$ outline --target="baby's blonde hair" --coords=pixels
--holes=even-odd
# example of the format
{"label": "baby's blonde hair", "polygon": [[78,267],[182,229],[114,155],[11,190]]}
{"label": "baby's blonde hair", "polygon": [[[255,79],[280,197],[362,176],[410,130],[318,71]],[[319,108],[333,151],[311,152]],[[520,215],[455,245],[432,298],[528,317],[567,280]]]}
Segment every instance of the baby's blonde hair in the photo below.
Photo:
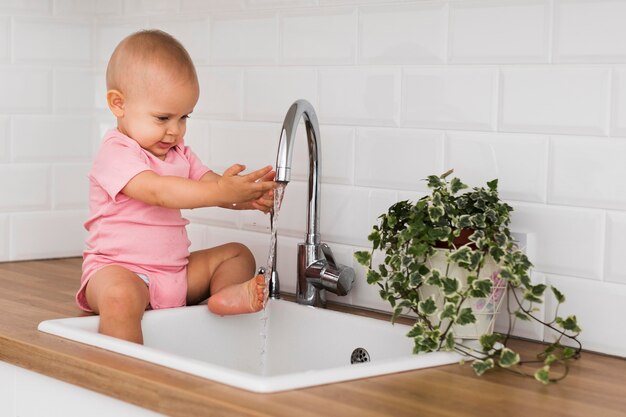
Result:
{"label": "baby's blonde hair", "polygon": [[130,35],[120,42],[114,51],[109,61],[106,74],[107,90],[118,90],[126,94],[144,80],[150,70],[158,69],[166,71],[167,74],[174,75],[178,77],[183,76],[193,83],[198,84],[196,71],[190,56],[181,43],[168,33],[160,30],[143,30]]}

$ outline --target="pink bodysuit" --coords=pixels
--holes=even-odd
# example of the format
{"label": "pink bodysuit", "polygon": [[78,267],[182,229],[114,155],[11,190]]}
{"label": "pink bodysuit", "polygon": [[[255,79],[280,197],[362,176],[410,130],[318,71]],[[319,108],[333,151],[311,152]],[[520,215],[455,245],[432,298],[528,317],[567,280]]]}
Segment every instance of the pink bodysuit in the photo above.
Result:
{"label": "pink bodysuit", "polygon": [[186,268],[188,261],[190,243],[185,227],[189,222],[181,216],[181,210],[153,206],[130,198],[120,192],[133,177],[143,171],[151,170],[162,176],[175,176],[198,180],[210,170],[182,142],[167,153],[165,160],[160,159],[140,147],[138,143],[117,130],[110,130],[105,136],[89,174],[90,186],[90,217],[84,225],[88,232],[87,247],[83,254],[84,261],[80,288],[75,298],[81,310],[91,311],[86,299],[85,290],[87,282],[96,271],[108,265],[122,266],[133,272],[147,276],[150,296],[150,306],[155,309],[183,306],[186,302],[187,285]]}

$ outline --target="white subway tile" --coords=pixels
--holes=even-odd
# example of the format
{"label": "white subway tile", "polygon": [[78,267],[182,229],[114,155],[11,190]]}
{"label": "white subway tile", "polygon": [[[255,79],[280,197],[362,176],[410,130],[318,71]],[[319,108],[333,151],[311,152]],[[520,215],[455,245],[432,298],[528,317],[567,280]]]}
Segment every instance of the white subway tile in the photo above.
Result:
{"label": "white subway tile", "polygon": [[278,18],[276,13],[259,12],[233,15],[213,15],[211,21],[210,47],[211,53],[211,63],[221,65],[240,64],[256,64],[263,65],[276,63],[278,50]]}
{"label": "white subway tile", "polygon": [[101,17],[96,20],[94,39],[95,37],[95,43],[93,55],[95,62],[106,65],[117,45],[127,36],[135,32],[149,27],[148,19],[143,17],[130,18],[126,17],[107,17],[105,18]]}
{"label": "white subway tile", "polygon": [[270,234],[270,229],[271,223],[269,214],[265,214],[259,211],[255,210],[246,210],[241,213],[242,218],[243,222],[243,228],[248,230],[266,233]]}
{"label": "white subway tile", "polygon": [[309,64],[313,65],[332,64],[340,65],[354,63],[357,41],[357,13],[355,8],[333,8],[316,10],[292,11],[282,13],[280,19],[281,64]]}
{"label": "white subway tile", "polygon": [[214,225],[236,229],[240,228],[241,222],[241,212],[239,211],[224,209],[220,207],[209,207],[207,208],[200,208],[189,210],[183,210],[183,217],[184,217],[195,223]]}
{"label": "white subway tile", "polygon": [[189,146],[192,150],[206,165],[208,163],[210,152],[210,144],[209,140],[210,132],[210,122],[206,120],[203,120],[198,117],[193,117],[187,121],[187,129],[184,140],[186,146]]}
{"label": "white subway tile", "polygon": [[611,86],[612,90],[611,95],[612,99],[611,128],[611,135],[618,136],[626,136],[626,67],[614,67],[612,74]]}
{"label": "white subway tile", "polygon": [[534,62],[548,62],[550,35],[550,4],[549,0],[511,1],[504,3],[498,0],[455,2],[450,4],[450,49],[449,54],[451,62],[475,63]]}
{"label": "white subway tile", "polygon": [[95,15],[110,14],[120,14],[122,10],[122,0],[54,0],[53,5],[55,15],[71,16],[80,15],[91,17]]}
{"label": "white subway tile", "polygon": [[65,164],[53,165],[52,170],[52,197],[53,209],[82,209],[87,210],[89,201],[89,181],[87,176],[92,164],[83,163],[85,164]]}
{"label": "white subway tile", "polygon": [[550,183],[548,197],[548,203],[554,203],[578,206],[626,209],[626,167],[623,163],[623,157],[626,152],[626,140],[618,139],[574,137],[553,137],[551,144]]}
{"label": "white subway tile", "polygon": [[79,256],[83,252],[86,233],[82,225],[88,216],[88,212],[80,210],[69,211],[21,213],[11,214],[11,220],[10,247],[12,260],[36,259],[62,257]]}
{"label": "white subway tile", "polygon": [[567,67],[545,68],[541,67],[519,68],[510,67],[502,69],[501,86],[500,128],[504,131],[537,132],[573,134],[606,134],[608,117],[608,88],[610,76],[610,69],[601,67]]}
{"label": "white subway tile", "polygon": [[0,62],[8,62],[10,59],[10,17],[0,17]]}
{"label": "white subway tile", "polygon": [[12,152],[14,161],[45,161],[61,159],[65,161],[74,160],[90,160],[92,153],[92,144],[90,140],[92,136],[92,121],[91,117],[53,116],[14,116],[12,123]]}
{"label": "white subway tile", "polygon": [[[96,79],[93,71],[89,69],[55,69],[53,75],[53,104],[55,111],[59,112],[84,113],[92,113],[96,104],[96,91],[94,87],[96,84]],[[106,99],[102,106],[106,107]]]}
{"label": "white subway tile", "polygon": [[[354,162],[355,148],[354,129],[349,127],[321,125],[320,128],[320,137],[322,159],[321,166],[321,178],[323,183],[350,184],[354,184]],[[292,173],[301,172],[304,179],[308,176],[308,153],[304,152],[306,156],[300,160],[304,162],[296,168],[294,163]]]}
{"label": "white subway tile", "polygon": [[167,18],[161,17],[155,17],[150,20],[150,26],[164,31],[175,37],[186,49],[190,55],[195,64],[209,63],[209,42],[210,36],[209,21],[208,17],[200,16],[197,17],[188,15],[183,16],[169,13]]}
{"label": "white subway tile", "polygon": [[[0,262],[9,261],[9,214],[0,214]],[[2,410],[2,404],[5,404],[7,402],[2,400],[5,393],[0,390],[0,415]],[[0,383],[2,380],[2,371],[0,368]],[[3,387],[8,386],[4,384],[0,384]],[[0,366],[3,364],[0,362]]]}
{"label": "white subway tile", "polygon": [[124,2],[124,14],[144,14],[148,13],[171,14],[178,12],[178,1],[166,0],[133,0]]}
{"label": "white subway tile", "polygon": [[471,133],[451,132],[446,135],[445,169],[455,169],[454,175],[458,177],[469,186],[486,186],[486,182],[498,178],[498,188],[501,196],[506,199],[536,202],[545,202],[546,197],[549,137],[545,136],[495,133]]}
{"label": "white subway tile", "polygon": [[623,18],[626,14],[626,4],[622,1],[608,0],[566,1],[556,0],[554,10],[555,20],[553,56],[555,62],[626,62],[626,44],[622,41],[626,35],[626,29],[623,23]]}
{"label": "white subway tile", "polygon": [[404,71],[403,80],[403,98],[402,121],[403,125],[408,126],[432,128],[443,128],[477,130],[494,130],[497,95],[497,71],[492,68],[479,68],[464,67],[460,68],[444,67],[432,68],[408,68]]}
{"label": "white subway tile", "polygon": [[0,163],[8,161],[9,157],[10,130],[10,121],[9,117],[4,116],[0,116]]}
{"label": "white subway tile", "polygon": [[54,20],[26,17],[16,17],[14,20],[13,35],[14,57],[17,62],[64,62],[87,64],[91,63],[92,39],[92,24],[83,20]]}
{"label": "white subway tile", "polygon": [[9,113],[36,112],[44,112],[49,108],[51,83],[50,71],[31,68],[20,68],[12,67],[10,68],[0,68],[0,98],[0,112]]}
{"label": "white subway tile", "polygon": [[2,164],[0,167],[0,189],[3,190],[3,197],[0,201],[0,210],[4,211],[9,210],[44,209],[49,208],[50,180],[49,182],[50,171],[49,167],[45,165],[17,164]]}
{"label": "white subway tile", "polygon": [[[559,316],[564,318],[570,315],[576,315],[578,324],[582,329],[579,339],[587,350],[622,356],[626,356],[626,332],[623,325],[623,319],[626,315],[626,285],[603,283],[566,276],[547,275],[547,284],[553,285],[565,295],[566,300],[558,309]],[[556,307],[554,297],[547,297],[545,309],[548,318]],[[546,341],[551,342],[556,338],[547,330]]]}
{"label": "white subway tile", "polygon": [[369,229],[367,213],[362,209],[369,204],[369,190],[364,188],[343,186],[341,185],[323,184],[321,193],[320,226],[323,241],[328,241],[346,244],[362,245],[366,243]]}
{"label": "white subway tile", "polygon": [[219,67],[206,67],[202,68],[197,68],[200,86],[200,97],[193,114],[200,114],[207,115],[219,120],[238,120],[242,118],[243,98],[243,72],[241,68]]}
{"label": "white subway tile", "polygon": [[190,223],[192,224],[187,225],[186,228],[189,240],[190,240],[191,244],[189,248],[190,252],[192,252],[204,249],[208,247],[207,240],[208,226],[200,224]]}
{"label": "white subway tile", "polygon": [[317,6],[317,0],[246,0],[246,6],[249,8],[285,8],[298,7],[313,6]]}
{"label": "white subway tile", "polygon": [[262,234],[243,230],[235,230],[219,227],[209,226],[207,229],[207,236],[206,247],[214,247],[232,242],[238,242],[247,246],[254,255],[257,266],[265,266],[267,260],[269,244],[269,235]]}
{"label": "white subway tile", "polygon": [[535,205],[515,203],[512,215],[511,231],[527,233],[528,249],[528,256],[538,272],[562,274],[600,280],[602,275],[604,231],[604,215],[602,211],[562,207]]}
{"label": "white subway tile", "polygon": [[0,12],[23,12],[37,14],[48,13],[51,11],[50,4],[50,0],[31,0],[27,1],[21,0],[3,0],[0,4]]}
{"label": "white subway tile", "polygon": [[383,63],[394,64],[445,63],[448,19],[447,6],[443,3],[418,3],[407,5],[386,5],[364,7],[360,8],[359,29],[359,63],[370,64],[378,64]]}
{"label": "white subway tile", "polygon": [[298,99],[305,99],[315,106],[317,99],[317,90],[316,73],[314,69],[280,68],[276,69],[249,69],[244,72],[244,98],[243,117],[247,120],[269,121],[282,122],[290,106]]}
{"label": "white subway tile", "polygon": [[298,244],[303,242],[303,235],[296,238],[281,235],[280,225],[277,240],[277,269],[276,267],[279,277],[280,289],[282,293],[286,293],[295,294],[297,285],[297,262]]}
{"label": "white subway tile", "polygon": [[216,170],[223,170],[236,163],[247,165],[247,172],[261,168],[267,165],[273,165],[276,159],[276,151],[279,135],[279,127],[271,124],[245,123],[216,122],[211,124],[210,138],[210,160],[204,163],[210,163],[209,167]]}
{"label": "white subway tile", "polygon": [[608,211],[607,216],[605,254],[605,280],[617,283],[626,284],[626,256],[624,256],[624,248],[626,248],[626,212]]}
{"label": "white subway tile", "polygon": [[355,181],[356,185],[396,189],[417,190],[426,191],[426,184],[422,180],[429,175],[441,172],[443,157],[443,137],[441,133],[402,129],[358,128],[355,150]]}
{"label": "white subway tile", "polygon": [[245,0],[180,0],[180,10],[183,12],[205,12],[243,10],[245,6]]}
{"label": "white subway tile", "polygon": [[[101,111],[108,114],[112,114],[109,109],[107,100],[107,96],[106,75],[104,71],[97,71],[93,73],[93,84],[91,88],[94,103],[92,106],[93,109],[97,111]],[[90,93],[85,92],[85,96]]]}
{"label": "white subway tile", "polygon": [[398,121],[400,102],[400,74],[398,69],[381,67],[342,67],[331,69],[319,69],[319,119],[321,123],[335,123],[339,124],[396,126]]}

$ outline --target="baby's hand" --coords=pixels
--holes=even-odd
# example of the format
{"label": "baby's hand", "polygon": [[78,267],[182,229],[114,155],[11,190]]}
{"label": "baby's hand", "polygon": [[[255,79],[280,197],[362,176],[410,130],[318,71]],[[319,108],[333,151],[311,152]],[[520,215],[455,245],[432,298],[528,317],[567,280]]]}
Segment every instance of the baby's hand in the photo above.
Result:
{"label": "baby's hand", "polygon": [[263,168],[245,175],[237,175],[245,170],[245,166],[240,164],[235,164],[227,169],[217,182],[218,188],[221,195],[227,206],[231,205],[238,208],[252,208],[267,212],[273,207],[273,189],[277,186],[273,179],[275,174],[271,166]]}

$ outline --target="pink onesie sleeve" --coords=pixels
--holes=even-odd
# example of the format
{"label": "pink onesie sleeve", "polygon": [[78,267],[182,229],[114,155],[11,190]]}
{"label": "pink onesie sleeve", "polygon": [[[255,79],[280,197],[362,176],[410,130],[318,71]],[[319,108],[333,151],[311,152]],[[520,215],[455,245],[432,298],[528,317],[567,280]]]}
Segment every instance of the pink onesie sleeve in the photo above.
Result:
{"label": "pink onesie sleeve", "polygon": [[191,148],[185,145],[183,153],[190,164],[190,169],[189,178],[193,180],[198,180],[204,175],[211,170],[204,165],[191,149]]}
{"label": "pink onesie sleeve", "polygon": [[115,137],[110,137],[103,143],[99,152],[94,161],[92,169],[89,176],[100,185],[113,200],[117,202],[117,197],[121,191],[132,178],[141,172],[151,169],[149,162],[139,146],[136,142]]}

